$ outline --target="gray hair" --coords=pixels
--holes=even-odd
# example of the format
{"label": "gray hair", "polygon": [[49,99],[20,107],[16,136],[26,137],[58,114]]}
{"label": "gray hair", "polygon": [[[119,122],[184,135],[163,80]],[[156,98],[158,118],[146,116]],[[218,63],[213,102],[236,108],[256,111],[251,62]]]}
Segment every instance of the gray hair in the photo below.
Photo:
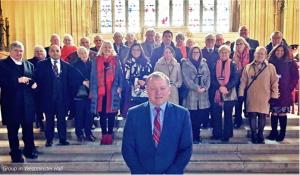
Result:
{"label": "gray hair", "polygon": [[34,48],[34,52],[36,52],[40,50],[42,50],[46,57],[46,51],[42,45],[35,45]]}
{"label": "gray hair", "polygon": [[181,33],[178,33],[175,38],[176,40],[179,39],[185,40],[185,36]]}
{"label": "gray hair", "polygon": [[205,41],[209,39],[217,40],[216,39],[216,37],[211,33],[207,33],[209,34],[205,35]]}
{"label": "gray hair", "polygon": [[20,49],[24,50],[24,45],[19,41],[15,41],[11,43],[9,49],[11,51],[15,49],[16,48],[22,48]]}
{"label": "gray hair", "polygon": [[77,49],[77,53],[83,52],[83,51],[87,53],[89,53],[88,49],[82,46],[79,46]]}
{"label": "gray hair", "polygon": [[165,80],[168,85],[170,85],[170,81],[169,77],[165,75],[165,74],[161,72],[156,71],[152,73],[147,77],[146,82],[146,84],[148,84],[150,80],[155,79],[160,79]]}

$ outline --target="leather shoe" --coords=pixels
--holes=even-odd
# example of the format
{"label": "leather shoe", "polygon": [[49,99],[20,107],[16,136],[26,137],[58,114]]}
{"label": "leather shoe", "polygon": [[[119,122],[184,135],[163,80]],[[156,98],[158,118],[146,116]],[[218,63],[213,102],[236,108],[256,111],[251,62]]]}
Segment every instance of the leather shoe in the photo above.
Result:
{"label": "leather shoe", "polygon": [[38,156],[33,150],[31,153],[24,152],[23,155],[27,158],[31,159],[35,159],[39,157]]}
{"label": "leather shoe", "polygon": [[52,141],[46,141],[45,147],[46,146],[47,147],[51,147],[53,143]]}
{"label": "leather shoe", "polygon": [[19,158],[14,158],[12,159],[12,163],[24,163],[24,158],[22,156]]}
{"label": "leather shoe", "polygon": [[60,145],[65,146],[70,145],[70,143],[68,141],[64,140],[60,140],[59,144],[60,142]]}
{"label": "leather shoe", "polygon": [[88,137],[87,135],[86,140],[91,142],[95,142],[95,138],[91,135],[89,136]]}

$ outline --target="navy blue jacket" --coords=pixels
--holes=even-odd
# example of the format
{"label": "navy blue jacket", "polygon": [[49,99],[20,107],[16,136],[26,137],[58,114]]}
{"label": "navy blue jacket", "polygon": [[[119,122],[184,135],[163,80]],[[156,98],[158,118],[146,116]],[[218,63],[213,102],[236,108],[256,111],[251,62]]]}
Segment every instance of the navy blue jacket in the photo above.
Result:
{"label": "navy blue jacket", "polygon": [[148,101],[142,104],[129,109],[128,113],[128,117],[125,125],[122,146],[122,155],[132,174],[164,174],[168,173],[175,174],[182,174],[191,157],[192,151],[192,137],[191,124],[188,110],[184,108],[168,102],[166,108],[164,115],[164,119],[160,141],[156,148],[152,135],[151,124],[150,107]]}
{"label": "navy blue jacket", "polygon": [[[47,59],[42,61],[38,62],[36,69],[36,78],[38,86],[37,90],[38,90],[39,101],[41,102],[41,105],[43,112],[48,113],[52,111],[53,111],[54,106],[50,105],[49,105],[52,99],[53,95],[53,87],[54,73],[52,67],[51,59]],[[76,71],[70,64],[60,60],[61,68],[61,76],[63,84],[63,99],[62,105],[61,107],[65,114],[66,113],[67,113],[71,99],[71,95],[72,89],[74,86],[74,80],[72,80],[72,75],[74,75]]]}
{"label": "navy blue jacket", "polygon": [[[34,65],[27,61],[22,61],[23,69],[23,74],[19,74],[17,66],[14,62],[10,56],[5,59],[0,61],[0,81],[1,95],[0,100],[1,108],[2,120],[3,126],[10,123],[23,122],[30,123],[34,121],[35,115],[35,110],[34,91],[31,87],[34,81],[30,81],[28,85],[18,83],[18,77],[25,76],[34,80]],[[21,105],[23,109],[20,109]]]}
{"label": "navy blue jacket", "polygon": [[201,48],[202,56],[202,57],[206,59],[210,72],[212,72],[217,61],[219,57],[218,50],[216,49],[214,49],[212,53],[209,53],[206,47],[205,46],[202,50]]}

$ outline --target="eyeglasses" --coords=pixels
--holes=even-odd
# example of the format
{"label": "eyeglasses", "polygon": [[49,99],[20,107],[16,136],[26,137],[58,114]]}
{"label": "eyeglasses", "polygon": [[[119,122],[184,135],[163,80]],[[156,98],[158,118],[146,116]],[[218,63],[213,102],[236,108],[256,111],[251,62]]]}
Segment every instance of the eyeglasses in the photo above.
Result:
{"label": "eyeglasses", "polygon": [[194,51],[196,52],[192,52],[193,54],[197,54],[201,52]]}

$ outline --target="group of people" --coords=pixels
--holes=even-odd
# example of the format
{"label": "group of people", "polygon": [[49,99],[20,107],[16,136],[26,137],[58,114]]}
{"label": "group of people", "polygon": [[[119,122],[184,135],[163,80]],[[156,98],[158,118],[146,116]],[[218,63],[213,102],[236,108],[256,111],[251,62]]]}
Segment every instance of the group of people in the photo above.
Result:
{"label": "group of people", "polygon": [[[66,132],[66,115],[74,116],[77,140],[81,142],[84,140],[93,142],[97,139],[91,132],[94,116],[100,116],[101,134],[100,144],[113,144],[113,130],[116,116],[120,113],[127,120],[125,125],[122,150],[124,158],[131,170],[138,173],[148,170],[154,173],[149,166],[153,164],[156,149],[144,152],[151,142],[146,141],[147,137],[151,137],[152,145],[168,155],[163,163],[155,162],[164,170],[156,172],[182,172],[191,154],[191,143],[200,144],[201,140],[200,128],[213,127],[211,139],[227,143],[233,135],[233,128],[240,128],[243,123],[242,117],[244,104],[244,116],[248,118],[251,131],[251,142],[256,143],[264,143],[263,133],[267,117],[271,113],[271,122],[272,130],[267,139],[280,141],[284,140],[287,122],[287,115],[292,104],[291,94],[297,83],[299,78],[298,68],[290,53],[289,49],[280,32],[273,32],[270,37],[271,41],[266,47],[259,46],[258,41],[249,38],[247,26],[240,26],[239,31],[239,36],[233,43],[225,43],[222,34],[214,35],[210,33],[205,36],[205,47],[200,49],[190,37],[185,44],[185,37],[182,33],[176,34],[176,45],[173,41],[173,33],[169,30],[163,31],[160,44],[159,36],[154,29],[148,29],[145,34],[146,40],[139,44],[131,33],[126,36],[127,41],[124,45],[122,33],[115,32],[113,36],[114,43],[104,40],[99,34],[94,37],[95,46],[91,47],[90,39],[86,37],[80,38],[80,46],[75,46],[71,35],[65,35],[62,48],[60,44],[60,38],[57,34],[53,34],[50,39],[51,45],[45,48],[37,45],[34,49],[34,57],[26,61],[23,57],[24,45],[17,41],[13,42],[10,47],[10,56],[0,62],[0,77],[2,122],[7,126],[11,157],[13,162],[24,162],[22,154],[27,158],[37,158],[38,154],[34,144],[32,121],[45,132],[46,142],[46,147],[52,146],[54,137],[55,116],[57,120],[58,137],[60,145],[69,145]],[[18,132],[22,126],[24,146],[23,152],[19,149]],[[177,160],[173,167],[169,165],[169,170],[164,169],[171,160],[180,153],[183,157]],[[277,130],[278,120],[280,124],[280,131]],[[134,162],[145,159],[145,162]],[[174,148],[169,146],[174,143]],[[45,115],[45,127],[43,121]]]}

